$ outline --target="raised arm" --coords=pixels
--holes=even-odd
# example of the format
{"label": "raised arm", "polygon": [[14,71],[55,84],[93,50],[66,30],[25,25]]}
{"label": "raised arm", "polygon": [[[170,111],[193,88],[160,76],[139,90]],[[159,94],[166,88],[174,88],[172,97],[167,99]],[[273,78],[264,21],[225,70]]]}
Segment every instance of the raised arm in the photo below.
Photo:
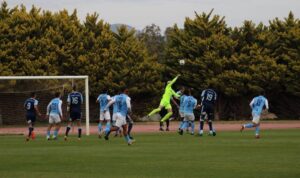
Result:
{"label": "raised arm", "polygon": [[170,81],[169,85],[172,85],[176,82],[180,75],[178,75],[171,81]]}

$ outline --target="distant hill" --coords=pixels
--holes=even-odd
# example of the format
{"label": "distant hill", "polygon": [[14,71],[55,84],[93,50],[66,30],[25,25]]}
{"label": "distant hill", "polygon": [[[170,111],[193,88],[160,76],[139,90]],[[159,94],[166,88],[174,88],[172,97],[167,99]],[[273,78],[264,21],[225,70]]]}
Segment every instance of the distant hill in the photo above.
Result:
{"label": "distant hill", "polygon": [[138,30],[131,26],[124,24],[111,24],[110,27],[111,30],[116,33],[118,28],[123,25],[125,25],[129,30],[134,29],[138,32],[140,30]]}

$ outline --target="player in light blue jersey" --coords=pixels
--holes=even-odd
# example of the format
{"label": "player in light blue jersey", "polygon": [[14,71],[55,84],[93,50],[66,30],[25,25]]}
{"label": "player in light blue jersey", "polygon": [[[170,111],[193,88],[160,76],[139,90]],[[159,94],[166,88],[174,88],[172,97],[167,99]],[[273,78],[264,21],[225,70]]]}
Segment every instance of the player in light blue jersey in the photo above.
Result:
{"label": "player in light blue jersey", "polygon": [[187,97],[185,88],[184,87],[180,87],[182,88],[176,93],[180,95],[179,102],[180,100],[179,105],[179,117],[181,118],[179,118],[181,122],[180,123],[178,130],[180,131],[181,126],[182,128],[184,117],[184,111],[183,113],[184,107],[184,102],[183,102],[185,98],[186,97]]}
{"label": "player in light blue jersey", "polygon": [[253,98],[250,104],[250,106],[252,110],[252,114],[253,120],[252,118],[252,123],[248,123],[242,126],[240,130],[241,132],[246,128],[250,128],[255,127],[255,136],[256,138],[260,138],[259,131],[260,133],[260,117],[262,112],[265,106],[266,110],[270,109],[269,108],[268,100],[263,96],[264,94],[262,91],[261,95],[258,96]]}
{"label": "player in light blue jersey", "polygon": [[131,107],[130,98],[128,97],[128,93],[129,93],[127,88],[125,88],[121,91],[124,91],[119,95],[115,96],[107,105],[104,111],[107,111],[110,105],[113,104],[114,104],[114,109],[113,118],[114,116],[116,120],[116,124],[112,128],[108,128],[106,131],[105,139],[107,140],[109,139],[109,135],[111,131],[116,131],[120,129],[121,127],[123,130],[123,134],[128,145],[132,145],[132,141],[129,136],[127,132],[127,127],[126,116],[131,113]]}
{"label": "player in light blue jersey", "polygon": [[58,135],[58,130],[59,132],[61,120],[63,120],[62,107],[62,102],[60,98],[61,96],[59,92],[58,92],[56,93],[55,94],[55,98],[51,100],[47,107],[46,119],[49,119],[49,125],[47,129],[47,140],[50,140],[51,130],[52,127],[55,126],[55,129],[53,135],[53,139],[56,140]]}
{"label": "player in light blue jersey", "polygon": [[96,101],[96,103],[99,103],[100,111],[99,121],[98,128],[98,137],[101,138],[102,136],[102,126],[106,121],[106,128],[109,128],[111,123],[111,118],[109,108],[108,111],[104,112],[104,110],[107,105],[111,99],[110,95],[106,94],[108,93],[108,90],[106,89],[104,89],[100,95],[98,97]]}
{"label": "player in light blue jersey", "polygon": [[182,135],[185,128],[186,129],[189,125],[190,122],[191,124],[192,129],[191,134],[194,135],[194,122],[195,118],[194,113],[194,109],[195,109],[197,105],[197,101],[192,95],[192,89],[189,89],[188,92],[188,96],[185,97],[183,103],[184,107],[183,110],[184,117],[183,124],[180,128],[179,134]]}

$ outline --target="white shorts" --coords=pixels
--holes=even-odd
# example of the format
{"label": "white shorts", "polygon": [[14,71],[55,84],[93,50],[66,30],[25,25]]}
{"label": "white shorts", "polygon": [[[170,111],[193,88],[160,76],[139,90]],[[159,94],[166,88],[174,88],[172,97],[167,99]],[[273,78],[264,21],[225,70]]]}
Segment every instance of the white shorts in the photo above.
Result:
{"label": "white shorts", "polygon": [[56,124],[61,122],[60,116],[56,114],[50,114],[49,117],[49,124]]}
{"label": "white shorts", "polygon": [[195,117],[193,113],[191,114],[184,114],[184,121],[194,121],[195,119]]}
{"label": "white shorts", "polygon": [[116,122],[116,113],[113,113],[112,120],[114,122]]}
{"label": "white shorts", "polygon": [[116,121],[115,126],[116,126],[120,128],[124,125],[128,124],[127,123],[126,120],[126,116],[124,116],[119,113],[115,113],[115,115],[114,113]]}
{"label": "white shorts", "polygon": [[181,119],[182,118],[184,117],[184,113],[181,111],[179,111],[179,115]]}
{"label": "white shorts", "polygon": [[108,111],[104,112],[100,112],[100,121],[105,121],[103,120],[109,121],[110,119],[110,112]]}
{"label": "white shorts", "polygon": [[260,120],[260,115],[258,115],[252,114],[253,117],[252,122],[256,124],[259,124]]}

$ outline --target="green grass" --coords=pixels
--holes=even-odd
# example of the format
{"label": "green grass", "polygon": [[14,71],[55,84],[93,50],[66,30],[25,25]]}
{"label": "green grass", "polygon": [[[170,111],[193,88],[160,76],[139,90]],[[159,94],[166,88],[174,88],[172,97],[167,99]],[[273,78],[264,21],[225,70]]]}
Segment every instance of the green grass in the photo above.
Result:
{"label": "green grass", "polygon": [[99,139],[94,136],[84,137],[79,143],[74,136],[68,142],[64,142],[61,136],[59,141],[46,141],[44,137],[38,137],[36,140],[25,143],[23,136],[0,136],[0,177],[23,177],[40,177],[69,177],[74,178],[81,177],[112,177],[119,178],[134,177],[138,178],[149,177],[184,177],[188,178],[197,177],[226,177],[230,178],[241,177],[247,177],[252,178],[256,177],[285,178],[300,177],[300,145],[299,130],[272,130],[268,131],[262,131],[263,137],[260,139],[254,139],[253,135],[253,131],[247,131],[242,134],[238,132],[219,132],[216,137],[211,137],[207,136],[199,137],[188,135],[180,136],[176,133],[139,134],[135,136],[137,141],[133,146],[127,146],[123,138],[112,138],[107,142]]}

